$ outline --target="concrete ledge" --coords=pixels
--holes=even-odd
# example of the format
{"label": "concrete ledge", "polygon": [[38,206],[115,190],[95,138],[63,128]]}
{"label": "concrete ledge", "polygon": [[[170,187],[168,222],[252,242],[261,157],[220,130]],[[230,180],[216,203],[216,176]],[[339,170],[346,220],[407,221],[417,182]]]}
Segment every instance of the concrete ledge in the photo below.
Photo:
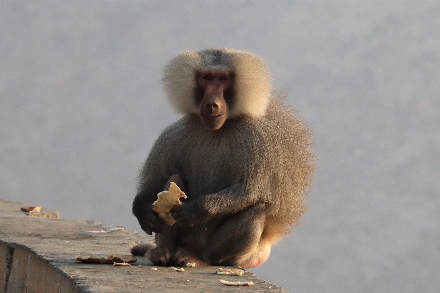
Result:
{"label": "concrete ledge", "polygon": [[[111,254],[129,254],[130,248],[138,243],[147,241],[147,236],[139,234],[135,231],[124,229],[112,229],[98,222],[30,217],[20,210],[23,204],[0,199],[0,292],[16,293],[23,292],[59,292],[63,293],[84,292],[233,292],[241,291],[254,292],[285,292],[282,288],[272,285],[258,278],[250,272],[246,272],[243,276],[225,276],[213,274],[218,268],[214,267],[194,268],[186,268],[184,272],[175,272],[172,268],[160,267],[154,271],[149,260],[143,257],[138,257],[138,261],[131,266],[125,267],[116,267],[112,265],[82,263],[75,260],[78,255]],[[252,281],[256,285],[248,287],[232,287],[221,284],[220,279],[232,281]]]}
{"label": "concrete ledge", "polygon": [[0,286],[4,291],[0,292],[46,292],[50,293],[55,292],[88,292],[80,289],[80,286],[76,286],[72,279],[62,271],[53,266],[46,260],[25,246],[17,244],[6,244],[0,240],[0,265],[2,265],[0,276]]}

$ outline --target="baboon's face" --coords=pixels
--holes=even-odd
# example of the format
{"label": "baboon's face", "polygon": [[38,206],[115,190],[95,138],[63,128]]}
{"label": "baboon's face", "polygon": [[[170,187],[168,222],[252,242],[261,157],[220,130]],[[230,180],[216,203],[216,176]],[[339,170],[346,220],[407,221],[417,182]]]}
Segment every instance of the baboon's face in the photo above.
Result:
{"label": "baboon's face", "polygon": [[195,102],[200,110],[200,116],[203,123],[208,129],[216,130],[220,129],[223,125],[228,117],[229,110],[233,105],[235,99],[233,90],[234,82],[234,74],[228,71],[222,70],[213,70],[196,73],[196,79]]}

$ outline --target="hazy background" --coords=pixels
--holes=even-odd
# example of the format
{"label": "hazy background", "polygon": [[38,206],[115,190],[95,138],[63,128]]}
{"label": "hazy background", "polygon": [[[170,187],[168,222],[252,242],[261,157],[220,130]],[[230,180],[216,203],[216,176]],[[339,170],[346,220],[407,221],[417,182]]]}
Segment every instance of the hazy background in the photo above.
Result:
{"label": "hazy background", "polygon": [[101,1],[4,1],[0,1],[0,197],[59,210],[62,218],[91,219],[139,230],[137,221],[131,213],[131,203],[135,193],[137,174],[155,139],[164,128],[179,117],[170,110],[163,96],[160,81],[163,65],[176,53],[183,50],[226,46],[254,52],[262,56],[271,68],[276,89],[289,91],[288,104],[297,110],[314,131],[317,165],[313,188],[309,193],[307,214],[291,235],[274,248],[270,261],[254,270],[260,277],[284,287],[290,292],[439,292],[440,281],[440,2],[406,1]]}

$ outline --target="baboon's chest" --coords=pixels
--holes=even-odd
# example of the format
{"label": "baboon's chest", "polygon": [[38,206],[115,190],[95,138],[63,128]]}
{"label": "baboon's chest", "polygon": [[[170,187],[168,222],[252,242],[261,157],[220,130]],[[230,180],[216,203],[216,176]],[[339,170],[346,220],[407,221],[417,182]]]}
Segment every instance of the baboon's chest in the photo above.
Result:
{"label": "baboon's chest", "polygon": [[182,159],[184,176],[188,183],[188,188],[197,193],[204,194],[216,192],[227,187],[240,180],[241,169],[245,163],[241,159],[233,150],[231,145],[220,140],[214,141],[205,141],[196,142],[186,149],[186,153]]}

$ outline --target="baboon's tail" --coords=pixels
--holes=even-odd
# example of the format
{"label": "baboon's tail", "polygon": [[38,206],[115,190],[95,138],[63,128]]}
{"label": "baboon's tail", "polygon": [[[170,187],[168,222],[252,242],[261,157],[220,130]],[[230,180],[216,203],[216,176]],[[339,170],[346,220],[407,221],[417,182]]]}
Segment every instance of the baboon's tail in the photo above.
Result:
{"label": "baboon's tail", "polygon": [[139,244],[134,246],[131,250],[131,254],[135,255],[136,256],[145,256],[148,252],[154,248],[155,248],[155,244],[145,243],[143,244]]}

